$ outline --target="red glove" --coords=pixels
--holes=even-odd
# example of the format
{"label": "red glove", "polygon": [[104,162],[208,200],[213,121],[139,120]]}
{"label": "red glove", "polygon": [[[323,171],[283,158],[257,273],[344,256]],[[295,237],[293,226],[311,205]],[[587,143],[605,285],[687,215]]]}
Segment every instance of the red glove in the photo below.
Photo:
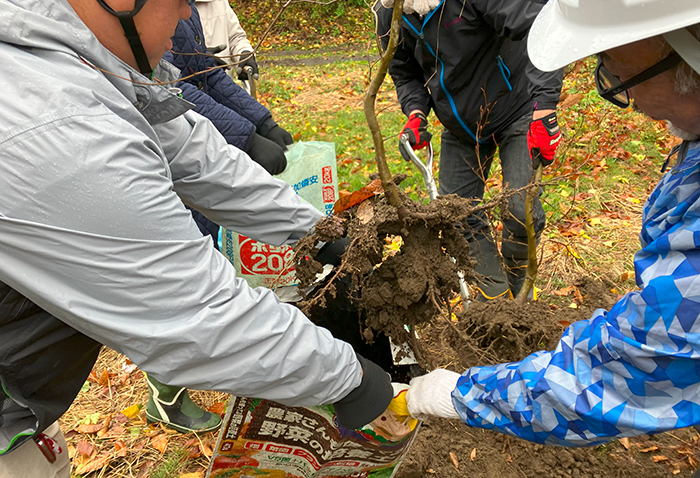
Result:
{"label": "red glove", "polygon": [[527,141],[534,170],[541,164],[545,167],[551,164],[554,160],[554,156],[561,139],[561,134],[557,119],[556,113],[553,112],[541,118],[531,122],[527,135]]}
{"label": "red glove", "polygon": [[[414,151],[425,148],[428,146],[431,140],[432,136],[427,129],[428,124],[426,116],[423,112],[416,110],[410,114],[407,122],[401,132],[400,136],[407,135],[409,143]],[[399,141],[399,149],[405,160],[410,161],[410,156],[407,151],[404,151],[403,145]]]}

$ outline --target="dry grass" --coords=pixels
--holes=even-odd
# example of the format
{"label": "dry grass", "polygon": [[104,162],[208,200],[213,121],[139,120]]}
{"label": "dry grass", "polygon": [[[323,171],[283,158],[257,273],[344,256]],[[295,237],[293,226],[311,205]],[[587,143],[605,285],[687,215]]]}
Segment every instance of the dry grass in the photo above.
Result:
{"label": "dry grass", "polygon": [[[90,474],[91,478],[106,477],[139,477],[153,476],[160,463],[167,462],[176,474],[161,473],[164,477],[205,470],[216,438],[216,432],[201,434],[181,434],[158,425],[148,425],[144,408],[128,418],[122,413],[137,405],[145,406],[149,394],[143,374],[125,357],[106,347],[102,351],[88,381],[90,388],[80,393],[69,409],[60,419],[61,428],[65,434],[72,463],[72,477]],[[206,408],[229,399],[228,395],[216,392],[191,391],[190,395],[197,404]]]}

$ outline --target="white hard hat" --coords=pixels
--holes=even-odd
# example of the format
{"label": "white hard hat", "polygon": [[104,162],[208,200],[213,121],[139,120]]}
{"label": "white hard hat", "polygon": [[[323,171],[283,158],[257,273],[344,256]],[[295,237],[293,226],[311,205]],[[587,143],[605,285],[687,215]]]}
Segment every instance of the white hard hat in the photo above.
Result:
{"label": "white hard hat", "polygon": [[612,48],[686,27],[700,22],[700,0],[549,0],[535,20],[530,30],[528,41],[528,54],[534,66],[543,71],[553,71],[577,60]]}

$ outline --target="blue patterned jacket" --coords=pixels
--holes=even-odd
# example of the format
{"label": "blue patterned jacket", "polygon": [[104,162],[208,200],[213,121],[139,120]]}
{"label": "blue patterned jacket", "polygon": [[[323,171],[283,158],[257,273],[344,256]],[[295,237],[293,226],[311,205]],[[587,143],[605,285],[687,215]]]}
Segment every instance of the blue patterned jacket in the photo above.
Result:
{"label": "blue patterned jacket", "polygon": [[539,443],[570,446],[587,446],[626,436],[659,432],[700,424],[700,141],[683,143],[676,166],[663,177],[645,204],[640,238],[642,249],[635,254],[636,280],[640,290],[626,294],[608,311],[598,309],[590,319],[573,323],[564,333],[555,351],[538,351],[519,362],[471,368],[461,376],[452,394],[453,402],[463,422],[471,426],[495,430]]}

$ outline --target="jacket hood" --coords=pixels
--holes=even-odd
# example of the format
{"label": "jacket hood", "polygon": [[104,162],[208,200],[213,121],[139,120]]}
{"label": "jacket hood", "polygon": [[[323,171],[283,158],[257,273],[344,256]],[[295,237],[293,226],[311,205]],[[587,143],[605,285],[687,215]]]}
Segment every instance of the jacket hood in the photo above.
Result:
{"label": "jacket hood", "polygon": [[[65,0],[0,0],[0,44],[5,43],[12,47],[31,49],[37,57],[37,51],[45,50],[47,56],[55,59],[56,64],[63,61],[60,56],[65,55],[65,63],[78,62],[105,72],[102,76],[136,107],[151,124],[159,124],[170,120],[194,106],[177,96],[178,89],[156,84],[120,59],[102,45],[92,32],[77,15],[69,3]],[[154,70],[154,77],[163,82],[175,81],[179,76],[179,70],[162,60]]]}

